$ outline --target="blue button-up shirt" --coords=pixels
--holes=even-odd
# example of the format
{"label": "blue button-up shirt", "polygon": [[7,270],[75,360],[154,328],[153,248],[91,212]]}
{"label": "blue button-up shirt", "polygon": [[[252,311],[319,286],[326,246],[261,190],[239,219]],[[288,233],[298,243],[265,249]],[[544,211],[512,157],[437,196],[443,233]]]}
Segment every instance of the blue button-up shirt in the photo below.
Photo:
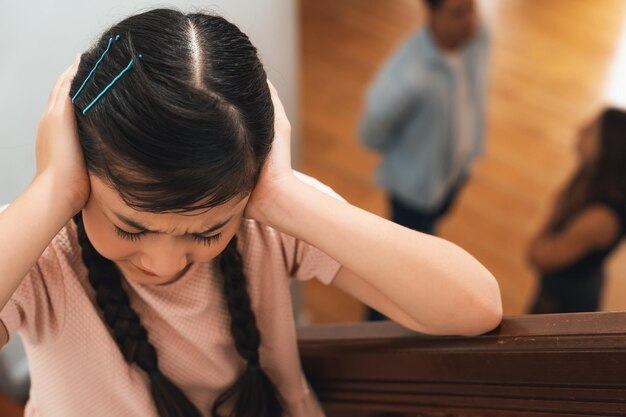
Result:
{"label": "blue button-up shirt", "polygon": [[458,126],[456,113],[455,74],[434,44],[428,29],[424,27],[402,44],[380,73],[368,92],[365,116],[361,125],[362,144],[383,153],[383,160],[377,171],[377,182],[407,204],[421,210],[435,210],[441,205],[453,186],[468,173],[472,162],[484,151],[484,124],[487,69],[488,39],[485,28],[481,27],[474,38],[460,51],[466,69],[471,98],[476,107],[472,109],[474,131],[472,145],[464,161],[455,161],[455,150]]}

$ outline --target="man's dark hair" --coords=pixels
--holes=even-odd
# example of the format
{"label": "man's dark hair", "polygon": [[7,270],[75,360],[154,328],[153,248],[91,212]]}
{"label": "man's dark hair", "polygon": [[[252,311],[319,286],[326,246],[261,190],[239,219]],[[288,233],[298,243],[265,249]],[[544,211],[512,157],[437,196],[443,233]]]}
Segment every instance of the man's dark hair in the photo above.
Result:
{"label": "man's dark hair", "polygon": [[423,0],[424,4],[431,10],[435,10],[441,7],[445,1],[446,0]]}

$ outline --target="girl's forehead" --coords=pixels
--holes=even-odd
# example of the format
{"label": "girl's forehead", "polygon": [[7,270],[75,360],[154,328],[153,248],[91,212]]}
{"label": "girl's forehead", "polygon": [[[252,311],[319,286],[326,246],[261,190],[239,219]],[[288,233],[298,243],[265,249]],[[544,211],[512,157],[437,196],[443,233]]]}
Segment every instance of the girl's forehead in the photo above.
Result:
{"label": "girl's forehead", "polygon": [[110,220],[129,225],[134,223],[144,229],[173,234],[192,233],[200,233],[216,225],[224,223],[243,212],[249,196],[236,197],[219,206],[183,212],[174,212],[156,213],[137,210],[127,205],[120,195],[119,192],[97,177],[91,175],[91,188],[92,196],[101,210],[105,213]]}

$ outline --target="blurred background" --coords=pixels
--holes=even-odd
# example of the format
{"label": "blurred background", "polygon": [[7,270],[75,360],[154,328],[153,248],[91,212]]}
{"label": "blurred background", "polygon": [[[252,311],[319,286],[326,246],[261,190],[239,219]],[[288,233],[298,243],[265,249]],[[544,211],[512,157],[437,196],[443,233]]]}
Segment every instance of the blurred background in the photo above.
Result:
{"label": "blurred background", "polygon": [[[173,6],[188,11],[207,9],[219,12],[239,25],[258,47],[269,74],[280,93],[294,128],[294,165],[303,172],[321,180],[353,204],[382,216],[390,216],[386,193],[375,184],[373,173],[381,157],[359,144],[358,126],[363,115],[366,92],[379,70],[404,39],[420,28],[427,16],[421,0],[241,0],[201,2],[171,1],[167,3],[116,1],[102,3],[73,0],[20,2],[0,1],[0,185],[0,205],[10,202],[28,185],[34,172],[34,141],[37,124],[55,79],[108,24],[144,7]],[[537,287],[537,273],[527,264],[527,246],[551,211],[555,197],[577,166],[576,135],[582,125],[607,104],[626,106],[626,0],[478,0],[476,5],[490,32],[491,44],[487,98],[486,152],[474,166],[470,178],[450,213],[440,222],[439,235],[462,246],[484,264],[499,280],[506,315],[524,314]],[[364,319],[364,306],[338,290],[314,280],[299,285],[296,307],[301,323],[351,322]],[[626,251],[623,244],[608,258],[601,310],[624,310],[626,306]],[[23,401],[28,373],[18,340],[0,353],[0,389]]]}
{"label": "blurred background", "polygon": [[[626,0],[550,0],[539,2],[520,0],[480,0],[476,4],[491,33],[491,50],[487,104],[486,152],[475,165],[469,181],[449,215],[442,220],[439,235],[460,245],[483,263],[499,280],[505,315],[524,314],[537,286],[537,278],[526,259],[527,246],[549,214],[557,194],[577,166],[576,137],[578,130],[607,104],[623,107],[626,102]],[[385,192],[376,186],[372,176],[380,157],[360,146],[358,127],[364,111],[365,92],[381,67],[403,40],[412,34],[425,20],[427,11],[420,0],[306,0],[299,3],[301,77],[301,169],[331,186],[354,205],[386,217],[389,211]],[[313,281],[304,284],[303,304],[312,322],[358,321],[363,317],[363,306],[335,289]],[[608,260],[601,310],[613,311],[626,309],[626,250],[622,244]]]}

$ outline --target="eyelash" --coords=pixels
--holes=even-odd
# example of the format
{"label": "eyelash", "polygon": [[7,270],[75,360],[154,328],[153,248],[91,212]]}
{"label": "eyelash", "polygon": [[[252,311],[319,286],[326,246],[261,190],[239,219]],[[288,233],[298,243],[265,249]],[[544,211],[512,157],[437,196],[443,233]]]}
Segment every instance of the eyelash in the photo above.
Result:
{"label": "eyelash", "polygon": [[[192,239],[197,242],[201,243],[204,245],[209,246],[219,241],[222,237],[222,233],[218,233],[218,234],[210,236],[205,236],[191,235]],[[124,239],[131,241],[137,241],[147,233],[144,231],[135,233],[131,233],[123,230],[116,226],[115,225],[115,230],[118,236]]]}
{"label": "eyelash", "polygon": [[217,233],[219,234],[208,236],[202,236],[192,235],[192,237],[195,241],[207,246],[209,246],[213,244],[218,242],[221,238],[222,237],[222,233]]}

